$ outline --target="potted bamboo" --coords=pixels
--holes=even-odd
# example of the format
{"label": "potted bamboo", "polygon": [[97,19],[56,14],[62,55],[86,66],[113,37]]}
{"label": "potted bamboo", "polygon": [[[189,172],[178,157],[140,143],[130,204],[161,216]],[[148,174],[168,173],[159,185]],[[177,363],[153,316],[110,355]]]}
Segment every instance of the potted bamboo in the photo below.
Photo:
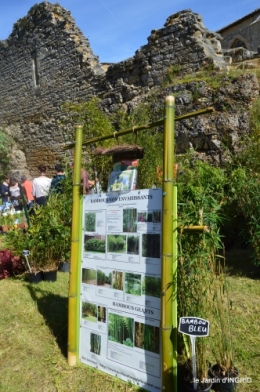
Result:
{"label": "potted bamboo", "polygon": [[29,260],[31,271],[35,274],[40,271],[44,279],[54,281],[57,279],[57,270],[61,261],[67,261],[66,257],[69,255],[70,245],[70,235],[71,227],[65,223],[67,220],[71,210],[71,180],[68,178],[64,183],[64,192],[59,194],[55,193],[50,194],[47,205],[42,206],[39,208],[35,208],[32,215],[30,215],[30,227],[26,230],[12,230],[7,232],[5,240],[7,246],[11,249],[13,249],[15,254],[22,255],[24,250],[30,250]]}
{"label": "potted bamboo", "polygon": [[197,338],[196,347],[196,378],[193,372],[192,363],[190,353],[189,356],[185,363],[184,382],[184,387],[185,391],[190,392],[197,390],[207,392],[211,390],[212,386],[212,382],[208,375],[209,367],[209,363],[208,359],[209,355],[209,349],[208,340],[203,338]]}

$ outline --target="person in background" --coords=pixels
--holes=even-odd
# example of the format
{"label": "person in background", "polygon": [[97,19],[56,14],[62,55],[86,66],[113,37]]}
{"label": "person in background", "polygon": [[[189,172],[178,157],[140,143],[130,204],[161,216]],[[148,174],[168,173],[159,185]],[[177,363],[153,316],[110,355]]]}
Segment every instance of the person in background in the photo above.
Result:
{"label": "person in background", "polygon": [[10,178],[7,176],[6,176],[3,182],[0,186],[0,191],[2,200],[2,204],[7,203],[9,200],[9,190]]}
{"label": "person in background", "polygon": [[51,192],[58,193],[63,193],[64,189],[64,184],[65,174],[63,168],[64,167],[60,164],[56,164],[55,166],[56,176],[52,179],[50,189]]}
{"label": "person in background", "polygon": [[24,194],[22,186],[15,177],[10,178],[9,195],[10,200],[13,204],[15,210],[17,211],[21,211],[23,208],[23,204],[22,195]]}
{"label": "person in background", "polygon": [[40,206],[45,205],[48,199],[49,191],[50,191],[51,179],[46,176],[46,173],[47,169],[45,165],[42,164],[38,166],[39,173],[40,171],[40,176],[36,178],[33,179],[32,186],[32,192],[36,202],[36,204]]}
{"label": "person in background", "polygon": [[81,184],[83,188],[83,194],[87,194],[91,193],[91,188],[93,188],[98,180],[99,179],[95,179],[94,181],[89,179],[89,175],[87,171],[85,169],[81,168]]}
{"label": "person in background", "polygon": [[[89,173],[83,168],[82,167],[80,173],[81,183],[82,193],[85,194],[93,193],[91,192],[91,188],[93,188],[98,181],[97,177],[94,181],[89,179]],[[73,170],[74,164],[70,162],[69,167],[72,171]]]}
{"label": "person in background", "polygon": [[23,187],[26,200],[27,200],[27,208],[29,212],[30,212],[33,207],[34,201],[34,199],[32,191],[33,187],[32,182],[25,176],[27,175],[22,175],[21,179],[21,183]]}

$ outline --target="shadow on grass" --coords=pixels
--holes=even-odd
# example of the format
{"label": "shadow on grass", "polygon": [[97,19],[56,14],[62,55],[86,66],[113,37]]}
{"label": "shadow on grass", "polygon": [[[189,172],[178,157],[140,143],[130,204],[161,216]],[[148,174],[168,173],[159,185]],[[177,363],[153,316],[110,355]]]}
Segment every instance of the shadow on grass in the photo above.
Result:
{"label": "shadow on grass", "polygon": [[225,258],[226,271],[228,275],[235,276],[246,277],[252,279],[260,279],[260,265],[258,266],[254,265],[253,260],[254,250],[250,247],[244,247],[239,244],[236,244],[226,251]]}
{"label": "shadow on grass", "polygon": [[59,295],[51,293],[38,287],[32,284],[27,284],[27,287],[33,300],[37,303],[38,310],[42,315],[46,323],[53,335],[64,357],[67,357],[67,346],[68,324],[68,299]]}

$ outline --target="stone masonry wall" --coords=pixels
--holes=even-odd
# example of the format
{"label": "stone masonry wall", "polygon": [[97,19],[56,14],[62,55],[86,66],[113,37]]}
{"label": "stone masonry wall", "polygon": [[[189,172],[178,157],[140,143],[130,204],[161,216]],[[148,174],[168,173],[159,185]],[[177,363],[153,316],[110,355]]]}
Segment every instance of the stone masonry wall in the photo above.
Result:
{"label": "stone masonry wall", "polygon": [[219,32],[223,38],[222,43],[222,47],[225,49],[230,49],[236,40],[240,41],[245,44],[246,50],[257,52],[260,45],[260,18],[260,10],[248,15],[248,17],[242,18],[241,22],[238,22],[219,30]]}
{"label": "stone masonry wall", "polygon": [[194,13],[190,10],[185,10],[168,17],[163,29],[153,30],[148,38],[148,44],[141,47],[133,57],[109,67],[106,74],[106,88],[107,86],[106,98],[103,102],[106,107],[111,111],[117,108],[118,104],[128,102],[130,103],[133,98],[148,91],[153,88],[160,86],[164,79],[167,72],[171,66],[178,66],[183,74],[195,72],[202,67],[213,63],[216,70],[224,70],[227,66],[222,55],[220,36],[210,31],[203,25],[201,15]]}
{"label": "stone masonry wall", "polygon": [[[53,168],[53,163],[58,161],[63,154],[62,147],[65,141],[63,133],[59,124],[65,115],[60,106],[67,101],[86,101],[95,96],[101,97],[103,109],[107,112],[111,112],[118,108],[129,109],[134,101],[160,85],[171,66],[179,66],[182,73],[192,72],[212,63],[216,69],[227,69],[221,50],[220,36],[206,29],[200,16],[189,10],[180,12],[169,17],[162,29],[152,31],[147,44],[141,47],[131,59],[104,68],[93,53],[87,40],[76,26],[70,12],[57,5],[44,2],[33,6],[26,16],[15,23],[12,33],[6,41],[0,41],[0,125],[16,140],[16,147],[13,154],[13,170],[22,171],[35,175],[37,165],[42,162]],[[67,130],[73,132],[73,126]]]}
{"label": "stone masonry wall", "polygon": [[[64,143],[62,135],[57,124],[57,119],[61,114],[60,105],[66,101],[81,100],[88,100],[98,91],[97,76],[104,74],[97,57],[93,54],[88,41],[75,25],[69,11],[45,2],[31,8],[27,16],[21,19],[14,25],[13,32],[7,40],[0,42],[0,125],[5,127],[19,145],[19,148],[24,152],[29,171],[33,170],[40,162],[53,163],[61,154],[61,147]],[[16,164],[24,166],[25,162],[22,158],[22,162],[15,160],[13,166]]]}

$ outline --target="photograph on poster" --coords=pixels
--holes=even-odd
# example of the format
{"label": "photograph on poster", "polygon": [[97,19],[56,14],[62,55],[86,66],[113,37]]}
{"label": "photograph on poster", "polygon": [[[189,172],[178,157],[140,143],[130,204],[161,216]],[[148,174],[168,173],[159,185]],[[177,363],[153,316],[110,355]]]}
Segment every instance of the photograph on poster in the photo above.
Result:
{"label": "photograph on poster", "polygon": [[161,223],[161,211],[153,211],[152,218],[152,222],[155,223]]}
{"label": "photograph on poster", "polygon": [[123,287],[124,281],[123,272],[119,271],[113,271],[112,274],[112,285],[113,289],[118,290],[119,290],[123,291]]}
{"label": "photograph on poster", "polygon": [[146,276],[143,277],[142,284],[142,294],[154,297],[161,298],[161,278],[146,275]]}
{"label": "photograph on poster", "polygon": [[125,293],[128,294],[139,296],[141,296],[142,293],[141,292],[142,287],[141,284],[141,274],[129,273],[125,273]]}
{"label": "photograph on poster", "polygon": [[158,354],[160,353],[160,330],[158,327],[146,324],[144,324],[140,322],[135,322],[135,338],[134,343],[135,347],[152,352]]}
{"label": "photograph on poster", "polygon": [[94,236],[89,235],[85,235],[84,238],[84,248],[85,252],[92,253],[105,253],[106,249],[105,246],[106,240],[106,236],[104,235],[92,235]]}
{"label": "photograph on poster", "polygon": [[94,333],[90,333],[90,352],[94,353],[98,355],[100,355],[101,349],[101,336]]}
{"label": "photograph on poster", "polygon": [[108,288],[112,288],[112,273],[110,270],[104,269],[98,269],[97,272],[97,284],[98,286],[102,286]]}
{"label": "photograph on poster", "polygon": [[97,305],[89,302],[82,301],[82,318],[87,321],[95,323],[97,323]]}
{"label": "photograph on poster", "polygon": [[118,235],[108,234],[107,237],[107,252],[116,253],[126,253],[126,235]]}
{"label": "photograph on poster", "polygon": [[160,234],[156,234],[151,233],[147,234],[142,234],[142,256],[145,257],[156,258],[160,258]]}
{"label": "photograph on poster", "polygon": [[134,255],[139,255],[139,234],[129,235],[127,237],[127,254]]}
{"label": "photograph on poster", "polygon": [[94,212],[87,212],[86,214],[85,212],[84,230],[90,232],[95,232],[96,230],[96,213]]}
{"label": "photograph on poster", "polygon": [[97,275],[96,270],[90,269],[82,268],[82,283],[84,283],[93,285],[97,285]]}
{"label": "photograph on poster", "polygon": [[123,232],[136,232],[137,230],[137,209],[130,208],[132,209],[123,209]]}
{"label": "photograph on poster", "polygon": [[138,223],[146,223],[147,221],[147,212],[145,211],[141,211],[143,212],[138,212]]}
{"label": "photograph on poster", "polygon": [[106,315],[107,315],[107,311],[106,307],[100,306],[98,306],[98,322],[105,323],[107,322]]}
{"label": "photograph on poster", "polygon": [[109,313],[108,322],[108,340],[125,345],[129,347],[133,347],[134,345],[133,341],[134,331],[134,320],[131,318],[112,313]]}

